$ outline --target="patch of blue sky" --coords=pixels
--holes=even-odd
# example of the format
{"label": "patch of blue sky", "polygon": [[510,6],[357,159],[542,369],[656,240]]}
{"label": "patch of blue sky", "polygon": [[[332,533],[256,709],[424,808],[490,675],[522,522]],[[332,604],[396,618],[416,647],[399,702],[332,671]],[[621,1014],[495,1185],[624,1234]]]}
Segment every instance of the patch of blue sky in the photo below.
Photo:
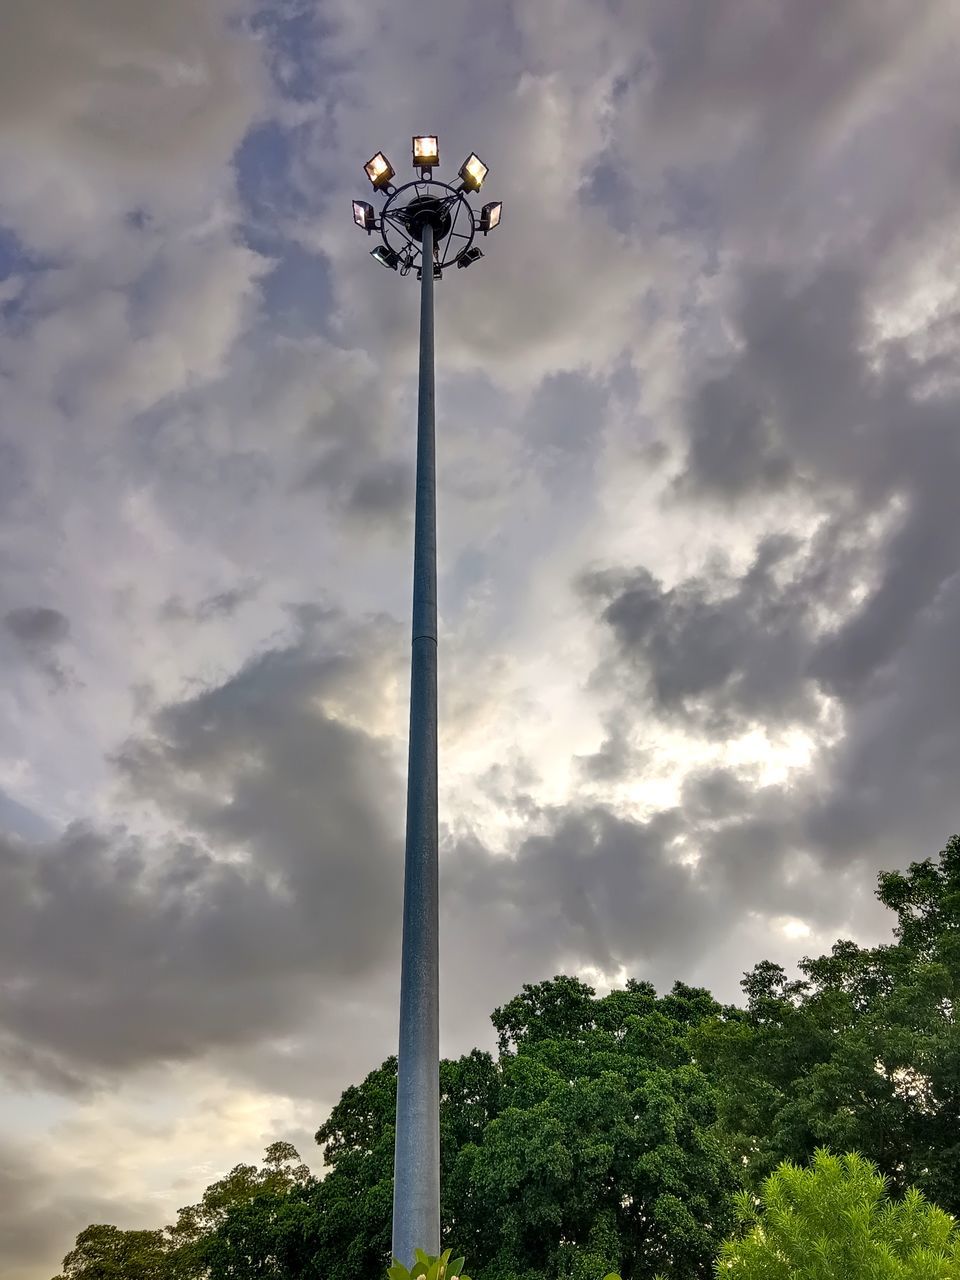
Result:
{"label": "patch of blue sky", "polygon": [[274,0],[271,4],[263,6],[251,19],[250,28],[262,40],[267,51],[267,62],[276,87],[283,96],[299,102],[312,102],[317,99],[326,67],[323,52],[326,27],[315,0]]}
{"label": "patch of blue sky", "polygon": [[719,207],[711,189],[710,175],[686,169],[665,169],[662,179],[666,216],[661,226],[662,233],[692,235],[715,251],[718,231],[721,221]]}
{"label": "patch of blue sky", "polygon": [[10,796],[6,791],[0,790],[0,826],[6,832],[11,832],[29,842],[41,842],[54,838],[57,834],[57,829],[44,816]]}
{"label": "patch of blue sky", "polygon": [[[30,277],[56,264],[54,259],[33,254],[14,232],[0,224],[0,312],[8,335],[16,330],[18,318],[27,311],[30,291],[17,285],[17,280],[28,281]],[[4,290],[4,283],[10,281],[9,285]]]}
{"label": "patch of blue sky", "polygon": [[282,219],[294,217],[308,210],[308,196],[294,180],[292,172],[299,130],[286,128],[273,120],[252,128],[241,144],[234,161],[237,180],[237,191],[243,206],[245,223],[261,235],[277,235]]}
{"label": "patch of blue sky", "polygon": [[318,215],[317,201],[310,202],[290,174],[295,155],[296,132],[270,121],[249,132],[236,156],[237,187],[243,209],[241,232],[246,243],[255,251],[273,260],[275,264],[261,282],[262,318],[275,330],[301,335],[325,332],[331,297],[330,269],[324,257],[307,251],[283,230],[297,220]]}
{"label": "patch of blue sky", "polygon": [[23,247],[17,237],[10,231],[0,225],[0,282],[24,269],[26,257]]}
{"label": "patch of blue sky", "polygon": [[332,294],[331,273],[326,258],[312,253],[291,242],[287,242],[273,268],[261,282],[262,312],[273,330],[294,336],[321,335],[332,337],[327,325]]}
{"label": "patch of blue sky", "polygon": [[628,234],[635,229],[639,222],[638,197],[635,187],[623,173],[618,163],[610,156],[599,159],[589,172],[579,192],[584,204],[601,207],[612,227],[623,234]]}

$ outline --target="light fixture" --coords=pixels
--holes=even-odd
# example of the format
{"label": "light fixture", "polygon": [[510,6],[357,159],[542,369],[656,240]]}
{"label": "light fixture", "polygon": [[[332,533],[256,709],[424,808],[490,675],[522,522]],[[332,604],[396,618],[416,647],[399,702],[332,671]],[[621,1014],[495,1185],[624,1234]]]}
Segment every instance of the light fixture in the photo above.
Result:
{"label": "light fixture", "polygon": [[475,246],[470,246],[461,251],[456,260],[458,268],[465,268],[484,256],[482,250]]}
{"label": "light fixture", "polygon": [[378,152],[364,166],[365,171],[373,187],[378,190],[387,186],[395,175],[395,170],[382,152]]}
{"label": "light fixture", "polygon": [[353,215],[355,223],[362,229],[369,231],[375,228],[375,212],[372,205],[365,201],[353,200]]}
{"label": "light fixture", "polygon": [[499,225],[502,212],[502,202],[496,201],[484,205],[481,210],[479,226],[481,231],[485,234]]}
{"label": "light fixture", "polygon": [[467,190],[472,191],[479,191],[486,176],[488,169],[475,153],[471,153],[460,169],[459,175],[462,179]]}
{"label": "light fixture", "polygon": [[385,267],[396,270],[401,259],[398,254],[384,245],[378,245],[375,249],[370,252],[372,256]]}
{"label": "light fixture", "polygon": [[421,169],[430,169],[439,165],[439,149],[437,136],[414,136],[412,140],[413,160],[413,167]]}

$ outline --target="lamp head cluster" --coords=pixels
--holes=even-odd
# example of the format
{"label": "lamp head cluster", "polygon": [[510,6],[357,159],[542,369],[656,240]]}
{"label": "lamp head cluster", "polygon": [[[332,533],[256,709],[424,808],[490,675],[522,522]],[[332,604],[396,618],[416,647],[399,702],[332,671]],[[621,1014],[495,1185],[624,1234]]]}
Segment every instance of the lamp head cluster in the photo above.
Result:
{"label": "lamp head cluster", "polygon": [[432,229],[433,251],[432,275],[439,280],[448,264],[466,268],[484,255],[473,242],[478,232],[485,236],[501,222],[502,204],[498,201],[486,203],[477,215],[466,197],[481,190],[489,169],[475,153],[470,154],[459,169],[460,184],[455,187],[433,178],[433,170],[440,165],[439,141],[437,135],[420,135],[412,137],[412,166],[420,175],[412,181],[395,187],[396,171],[382,151],[375,154],[363,167],[374,191],[386,199],[378,215],[371,202],[353,200],[354,223],[369,234],[378,231],[383,242],[370,253],[380,264],[405,276],[416,266],[418,279],[424,270],[422,240],[427,225]]}

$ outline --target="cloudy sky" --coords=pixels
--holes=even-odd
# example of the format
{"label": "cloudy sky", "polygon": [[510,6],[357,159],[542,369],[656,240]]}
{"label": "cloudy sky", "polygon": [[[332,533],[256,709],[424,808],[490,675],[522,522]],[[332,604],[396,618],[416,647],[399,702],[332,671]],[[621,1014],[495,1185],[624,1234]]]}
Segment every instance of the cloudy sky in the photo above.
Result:
{"label": "cloudy sky", "polygon": [[411,133],[437,130],[448,174],[475,148],[506,211],[483,262],[437,286],[441,660],[442,1034],[446,1054],[489,1043],[487,1013],[526,982],[575,971],[602,986],[631,976],[702,983],[733,1000],[741,971],[764,957],[787,963],[844,935],[871,942],[889,930],[871,895],[877,870],[936,853],[960,824],[960,287],[959,9],[955,0],[524,0],[363,0],[0,0],[0,649],[5,677],[0,705],[0,1271],[7,1280],[46,1280],[88,1221],[159,1226],[229,1167],[288,1137],[319,1167],[310,1135],[343,1089],[396,1048],[415,405],[416,285],[372,264],[348,202],[364,193],[363,161],[380,146],[405,170]]}

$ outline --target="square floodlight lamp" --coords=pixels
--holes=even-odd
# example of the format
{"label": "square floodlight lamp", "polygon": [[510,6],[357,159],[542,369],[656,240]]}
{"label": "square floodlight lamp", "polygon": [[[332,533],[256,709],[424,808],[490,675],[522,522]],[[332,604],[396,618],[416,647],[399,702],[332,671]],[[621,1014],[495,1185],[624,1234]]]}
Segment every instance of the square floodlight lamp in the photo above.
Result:
{"label": "square floodlight lamp", "polygon": [[483,251],[476,246],[470,246],[462,251],[456,259],[458,268],[462,269],[467,267],[484,256]]}
{"label": "square floodlight lamp", "polygon": [[475,153],[471,153],[460,169],[459,175],[463,180],[465,187],[470,191],[479,191],[486,176],[488,169]]}
{"label": "square floodlight lamp", "polygon": [[502,202],[497,201],[488,203],[482,207],[481,211],[479,227],[484,234],[498,226],[501,219],[502,209]]}
{"label": "square floodlight lamp", "polygon": [[396,270],[399,263],[399,255],[384,245],[378,245],[375,249],[371,251],[371,256],[385,267]]}
{"label": "square floodlight lamp", "polygon": [[412,140],[413,164],[415,168],[427,169],[439,166],[439,149],[437,136],[414,136]]}
{"label": "square floodlight lamp", "polygon": [[395,170],[382,152],[378,152],[364,166],[365,171],[374,189],[378,190],[388,185],[390,181],[395,175]]}
{"label": "square floodlight lamp", "polygon": [[372,205],[365,201],[353,200],[353,215],[355,223],[362,229],[369,231],[373,229],[375,224],[375,212]]}

